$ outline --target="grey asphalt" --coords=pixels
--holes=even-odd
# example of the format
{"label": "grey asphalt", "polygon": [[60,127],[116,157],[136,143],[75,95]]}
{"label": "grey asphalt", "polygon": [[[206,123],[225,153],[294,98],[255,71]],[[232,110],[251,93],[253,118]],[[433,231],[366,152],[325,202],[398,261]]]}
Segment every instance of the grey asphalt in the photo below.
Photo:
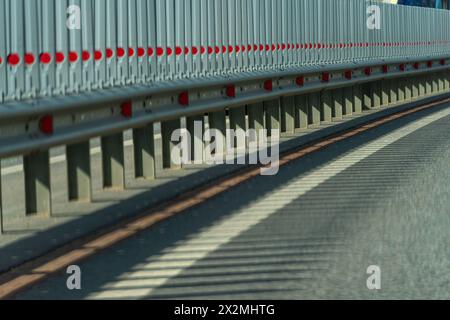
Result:
{"label": "grey asphalt", "polygon": [[[265,199],[277,202],[276,191],[334,160],[408,124],[414,123],[432,112],[425,111],[372,130],[295,161],[281,168],[278,175],[271,177],[258,177],[159,225],[111,248],[80,264],[82,272],[82,291],[69,291],[66,287],[67,274],[63,273],[54,276],[17,296],[18,299],[85,299],[106,290],[115,290],[121,298],[131,298],[125,290],[150,293],[139,298],[161,299],[450,299],[450,117],[446,117],[424,127],[385,147],[320,184],[207,254],[169,279],[153,288],[151,283],[169,269],[158,270],[144,267],[150,262],[157,259],[220,221],[225,221],[255,202]],[[371,264],[381,267],[381,290],[367,290],[366,281],[369,276],[366,271]],[[141,276],[135,276],[128,286],[112,289],[111,285],[127,278],[127,273],[141,271]],[[170,262],[175,265],[189,259],[189,255]],[[210,240],[213,244],[216,238],[212,235]]]}

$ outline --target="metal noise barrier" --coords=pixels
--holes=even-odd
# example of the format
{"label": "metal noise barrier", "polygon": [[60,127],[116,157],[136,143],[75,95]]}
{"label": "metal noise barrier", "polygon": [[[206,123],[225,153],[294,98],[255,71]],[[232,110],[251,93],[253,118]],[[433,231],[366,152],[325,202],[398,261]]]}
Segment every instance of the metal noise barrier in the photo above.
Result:
{"label": "metal noise barrier", "polygon": [[450,52],[450,11],[391,5],[373,1],[357,0],[88,0],[0,0],[0,102],[55,96],[134,84],[150,84],[166,80],[195,78],[239,73],[245,71],[278,70],[287,68],[320,64],[338,64],[375,59],[434,56]]}

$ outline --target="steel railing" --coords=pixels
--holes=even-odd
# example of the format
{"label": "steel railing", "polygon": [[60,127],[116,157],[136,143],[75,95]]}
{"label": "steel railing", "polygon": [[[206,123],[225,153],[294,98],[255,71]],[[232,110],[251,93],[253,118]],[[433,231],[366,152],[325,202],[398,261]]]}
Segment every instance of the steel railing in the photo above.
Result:
{"label": "steel railing", "polygon": [[[387,5],[371,1],[341,0],[73,0],[0,0],[0,159],[23,155],[25,206],[26,214],[52,214],[49,149],[58,146],[66,146],[68,196],[69,201],[90,201],[93,197],[90,164],[90,138],[101,137],[102,176],[103,188],[125,189],[123,132],[132,128],[135,177],[155,179],[154,123],[161,123],[163,168],[173,168],[170,152],[172,130],[181,127],[180,119],[185,117],[188,130],[195,121],[208,121],[208,126],[225,133],[227,118],[231,127],[244,127],[278,129],[290,133],[349,115],[358,115],[365,109],[378,108],[449,91],[450,45],[448,31],[449,11]],[[80,6],[81,30],[68,30],[66,9],[70,6]],[[371,6],[379,5],[380,29],[369,30],[366,19],[378,11]],[[71,7],[69,19],[77,13],[76,7]],[[0,233],[2,229],[1,201],[0,197]]]}

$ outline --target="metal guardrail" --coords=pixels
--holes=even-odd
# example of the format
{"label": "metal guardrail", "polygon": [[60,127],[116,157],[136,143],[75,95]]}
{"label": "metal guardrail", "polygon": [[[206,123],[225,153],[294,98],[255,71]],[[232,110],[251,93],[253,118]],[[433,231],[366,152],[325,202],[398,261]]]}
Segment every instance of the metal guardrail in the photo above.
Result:
{"label": "metal guardrail", "polygon": [[[26,197],[26,215],[53,214],[50,180],[49,148],[66,145],[68,196],[69,201],[90,201],[92,197],[89,138],[101,137],[103,187],[120,190],[125,189],[123,132],[132,128],[135,177],[155,179],[154,123],[161,122],[162,134],[163,168],[176,168],[170,156],[172,131],[181,127],[181,118],[186,118],[187,128],[191,132],[195,121],[205,122],[206,113],[209,127],[221,131],[224,137],[227,117],[232,128],[279,129],[288,134],[370,109],[449,91],[450,45],[446,26],[450,21],[446,11],[395,6],[380,4],[382,21],[389,27],[370,31],[367,27],[367,8],[372,2],[352,0],[254,0],[179,0],[46,1],[0,0],[0,58],[5,57],[0,69],[0,92],[4,101],[0,105],[0,157],[24,156],[24,189]],[[69,5],[81,5],[82,31],[66,31],[65,8]],[[410,27],[408,32],[400,32],[402,25]],[[3,227],[0,202],[0,232]],[[17,22],[11,19],[12,13],[17,14]]]}

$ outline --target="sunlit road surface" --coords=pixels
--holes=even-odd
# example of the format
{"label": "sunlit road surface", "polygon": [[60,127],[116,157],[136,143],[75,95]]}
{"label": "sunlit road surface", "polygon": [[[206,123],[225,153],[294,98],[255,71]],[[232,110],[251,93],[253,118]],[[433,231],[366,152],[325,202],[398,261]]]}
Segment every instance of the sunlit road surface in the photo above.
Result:
{"label": "sunlit road surface", "polygon": [[[341,142],[282,167],[278,175],[271,177],[258,177],[130,239],[80,264],[82,272],[82,289],[71,291],[66,288],[67,273],[56,275],[15,297],[19,299],[354,299],[450,299],[450,106],[409,116]],[[368,290],[367,283],[369,266],[378,266],[381,271],[381,290]]]}

